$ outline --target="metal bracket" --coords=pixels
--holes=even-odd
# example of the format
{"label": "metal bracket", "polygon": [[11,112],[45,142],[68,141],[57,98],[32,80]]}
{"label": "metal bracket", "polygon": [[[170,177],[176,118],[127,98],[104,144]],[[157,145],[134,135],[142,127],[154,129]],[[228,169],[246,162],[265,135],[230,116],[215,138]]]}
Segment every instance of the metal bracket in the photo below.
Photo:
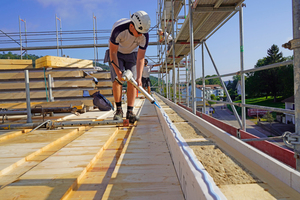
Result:
{"label": "metal bracket", "polygon": [[288,131],[286,131],[283,135],[283,140],[286,146],[287,146],[294,149],[294,145],[300,145],[300,135],[298,135],[294,133],[292,133]]}
{"label": "metal bracket", "polygon": [[294,39],[289,41],[289,42],[282,45],[282,47],[286,48],[290,50],[297,49],[295,48],[300,48],[300,39],[298,38],[299,39]]}
{"label": "metal bracket", "polygon": [[240,140],[241,136],[240,133],[240,129],[237,129],[237,138],[239,138]]}

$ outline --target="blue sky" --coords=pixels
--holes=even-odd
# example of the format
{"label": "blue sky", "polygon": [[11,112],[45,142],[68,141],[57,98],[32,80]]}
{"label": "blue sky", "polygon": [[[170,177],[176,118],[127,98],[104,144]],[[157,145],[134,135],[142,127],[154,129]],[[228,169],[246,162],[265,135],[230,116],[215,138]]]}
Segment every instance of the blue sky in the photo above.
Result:
{"label": "blue sky", "polygon": [[[151,27],[156,25],[157,0],[52,0],[5,0],[1,2],[0,14],[1,12],[0,30],[9,33],[19,31],[19,16],[26,21],[28,32],[43,31],[55,31],[55,13],[62,20],[62,31],[79,30],[93,30],[93,12],[97,19],[97,30],[110,30],[114,22],[121,18],[128,18],[130,14],[138,10],[144,10],[151,16]],[[244,11],[244,57],[245,69],[253,68],[257,61],[267,55],[267,51],[273,44],[277,45],[284,56],[292,56],[292,51],[281,48],[282,44],[292,39],[292,0],[246,0]],[[230,20],[207,41],[208,46],[220,73],[231,73],[240,70],[239,39],[239,16],[237,14]],[[94,55],[93,49],[66,49],[63,53],[75,58],[89,59],[93,59]],[[196,64],[196,78],[200,77],[202,72],[201,65],[201,47],[195,50]],[[205,52],[205,74],[208,75],[216,74],[207,54]],[[43,56],[48,55],[57,56],[57,50],[30,51],[27,53]],[[147,56],[153,56],[157,55],[157,46],[150,46],[147,51]],[[49,46],[56,45],[56,42],[37,43],[27,44],[31,46],[45,45]],[[18,47],[18,44],[0,44],[0,48],[11,47]],[[106,48],[99,48],[99,58],[103,57]],[[97,41],[101,44],[107,43],[106,39]],[[155,34],[153,31],[151,41],[155,41]],[[104,33],[97,36],[103,36],[108,37],[109,33]],[[77,44],[74,42],[63,42],[63,44]],[[93,44],[93,40],[82,43]],[[24,31],[24,24],[21,24],[22,31]],[[231,77],[222,79],[225,80],[231,79]]]}

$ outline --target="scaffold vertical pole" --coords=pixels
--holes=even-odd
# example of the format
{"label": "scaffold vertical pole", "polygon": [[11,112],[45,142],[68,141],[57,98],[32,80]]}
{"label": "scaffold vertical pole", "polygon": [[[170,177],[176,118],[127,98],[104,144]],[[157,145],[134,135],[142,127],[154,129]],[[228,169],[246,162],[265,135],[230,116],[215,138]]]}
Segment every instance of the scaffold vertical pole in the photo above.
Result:
{"label": "scaffold vertical pole", "polygon": [[20,42],[20,54],[22,60],[22,40],[21,27],[21,19],[19,15],[19,28]]}
{"label": "scaffold vertical pole", "polygon": [[94,48],[94,67],[96,67],[96,53],[95,38],[95,19],[94,21],[95,17],[93,12],[93,34]]}
{"label": "scaffold vertical pole", "polygon": [[[240,31],[240,58],[241,80],[241,100],[243,105],[245,104],[245,79],[243,71],[244,71],[244,38],[243,21],[243,3],[240,7],[239,14],[239,25]],[[242,128],[245,132],[246,130],[246,108],[243,106],[241,107],[242,113],[241,111],[242,117]]]}
{"label": "scaffold vertical pole", "polygon": [[[169,90],[168,75],[168,70],[167,55],[167,41],[165,36],[165,60],[166,76],[166,98],[169,99]],[[167,30],[166,23],[166,14],[165,3],[164,5],[164,35],[166,35],[166,28]]]}
{"label": "scaffold vertical pole", "polygon": [[190,40],[190,54],[191,66],[191,70],[192,80],[191,78],[192,84],[192,92],[191,94],[192,98],[192,109],[194,114],[196,114],[196,95],[195,78],[195,60],[194,43],[193,25],[192,5],[193,6],[192,0],[189,0],[189,22]]}
{"label": "scaffold vertical pole", "polygon": [[27,123],[32,123],[31,108],[30,97],[30,93],[29,78],[29,74],[28,70],[23,71],[25,72],[25,84],[26,94],[26,98],[27,114]]}
{"label": "scaffold vertical pole", "polygon": [[205,67],[204,62],[204,45],[202,40],[201,44],[202,48],[202,83],[203,81],[202,86],[203,86],[202,89],[203,87],[202,91],[203,105],[202,113],[206,113],[206,99],[205,101],[206,96],[205,93],[206,95],[205,84],[205,70],[204,65]]}
{"label": "scaffold vertical pole", "polygon": [[57,56],[59,56],[59,47],[58,38],[58,34],[57,21],[57,14],[55,14],[55,20],[56,28],[56,32],[57,46]]}
{"label": "scaffold vertical pole", "polygon": [[175,58],[175,31],[174,26],[175,22],[174,15],[174,0],[172,0],[172,25],[171,23],[172,27],[172,44],[173,60],[173,73],[172,77],[173,87],[173,99],[174,103],[177,103],[176,92],[176,80],[175,71],[176,67]]}
{"label": "scaffold vertical pole", "polygon": [[[292,2],[293,8],[293,40],[298,40],[298,46],[297,44],[295,48],[293,48],[294,62],[294,98],[295,108],[295,130],[297,135],[299,136],[300,134],[300,47],[299,43],[300,39],[300,0],[293,0],[293,4]],[[298,144],[295,145],[295,150],[294,148],[296,160],[296,168],[299,172],[300,170],[300,145],[298,140]]]}
{"label": "scaffold vertical pole", "polygon": [[189,95],[189,82],[190,78],[189,75],[188,62],[188,58],[186,57],[188,57],[186,54],[185,58],[186,64],[185,62],[186,70],[186,103],[188,108],[189,106],[189,98],[190,100]]}

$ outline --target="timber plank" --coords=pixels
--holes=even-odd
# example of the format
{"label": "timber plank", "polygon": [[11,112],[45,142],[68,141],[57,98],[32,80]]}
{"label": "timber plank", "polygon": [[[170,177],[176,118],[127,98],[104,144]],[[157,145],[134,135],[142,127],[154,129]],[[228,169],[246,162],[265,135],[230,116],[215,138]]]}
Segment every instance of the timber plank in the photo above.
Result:
{"label": "timber plank", "polygon": [[45,56],[41,58],[40,58],[35,61],[36,63],[35,67],[38,68],[49,67],[54,68],[65,67],[69,67],[88,68],[93,68],[93,61],[89,60],[79,59],[63,57],[49,56]]}
{"label": "timber plank", "polygon": [[33,60],[28,60],[12,59],[0,59],[0,69],[29,69],[33,68],[32,61]]}
{"label": "timber plank", "polygon": [[[159,121],[157,116],[143,116],[142,113],[149,113],[153,114],[150,110],[155,110],[153,105],[149,105],[149,102],[147,106],[143,106],[138,125],[133,132],[131,137],[125,146],[120,158],[110,180],[102,199],[180,199],[184,199],[181,189],[166,143]],[[165,172],[166,168],[169,169],[167,174],[160,173],[160,169]],[[154,173],[148,173],[152,171]]]}
{"label": "timber plank", "polygon": [[0,65],[32,65],[32,60],[28,60],[22,59],[23,60],[19,59],[0,59]]}
{"label": "timber plank", "polygon": [[[53,85],[54,89],[56,87],[93,87],[94,83],[92,80],[93,79],[81,79],[65,80],[63,79],[59,80],[55,80],[54,78]],[[25,89],[25,81],[23,80],[15,80],[17,81],[1,82],[0,80],[0,90],[9,89]],[[30,88],[45,88],[45,81],[41,79],[41,80],[30,81],[29,84]],[[96,85],[99,87],[112,87],[112,82],[109,80],[99,80],[98,84]],[[48,84],[47,82],[47,86],[48,88]]]}
{"label": "timber plank", "polygon": [[[77,90],[67,89],[59,89],[61,90],[53,91],[52,94],[54,98],[59,97],[83,97],[84,89],[79,89],[81,90],[75,89]],[[9,92],[1,92],[0,94],[0,98],[1,100],[14,99],[25,99],[26,97],[26,92],[14,91],[16,92],[11,92],[7,91]],[[46,90],[42,91],[31,91],[30,94],[30,98],[46,98],[46,94],[47,96]],[[112,89],[105,89],[101,90],[102,89],[96,91],[100,91],[101,94],[106,95],[111,95],[112,93]]]}
{"label": "timber plank", "polygon": [[[100,128],[101,132],[98,128],[93,128],[88,131],[66,146],[68,149],[63,148],[53,155],[19,178],[17,182],[12,183],[0,190],[0,196],[10,199],[16,198],[21,195],[29,199],[61,199],[70,188],[87,168],[98,153],[101,152],[105,142],[116,132],[116,126],[111,128]],[[78,148],[85,149],[85,147],[96,147],[90,149],[87,154],[83,153],[79,155],[74,154],[71,149],[76,149],[78,153]]]}

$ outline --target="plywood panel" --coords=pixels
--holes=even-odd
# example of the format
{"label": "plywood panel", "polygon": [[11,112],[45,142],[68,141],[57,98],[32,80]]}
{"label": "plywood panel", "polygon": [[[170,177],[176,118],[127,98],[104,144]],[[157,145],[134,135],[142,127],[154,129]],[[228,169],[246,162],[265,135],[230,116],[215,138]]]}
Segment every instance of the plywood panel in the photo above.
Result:
{"label": "plywood panel", "polygon": [[93,61],[89,60],[79,59],[63,57],[47,56],[43,56],[45,57],[40,58],[35,61],[36,63],[36,68],[51,67],[51,68],[68,67],[88,68],[93,68]]}

